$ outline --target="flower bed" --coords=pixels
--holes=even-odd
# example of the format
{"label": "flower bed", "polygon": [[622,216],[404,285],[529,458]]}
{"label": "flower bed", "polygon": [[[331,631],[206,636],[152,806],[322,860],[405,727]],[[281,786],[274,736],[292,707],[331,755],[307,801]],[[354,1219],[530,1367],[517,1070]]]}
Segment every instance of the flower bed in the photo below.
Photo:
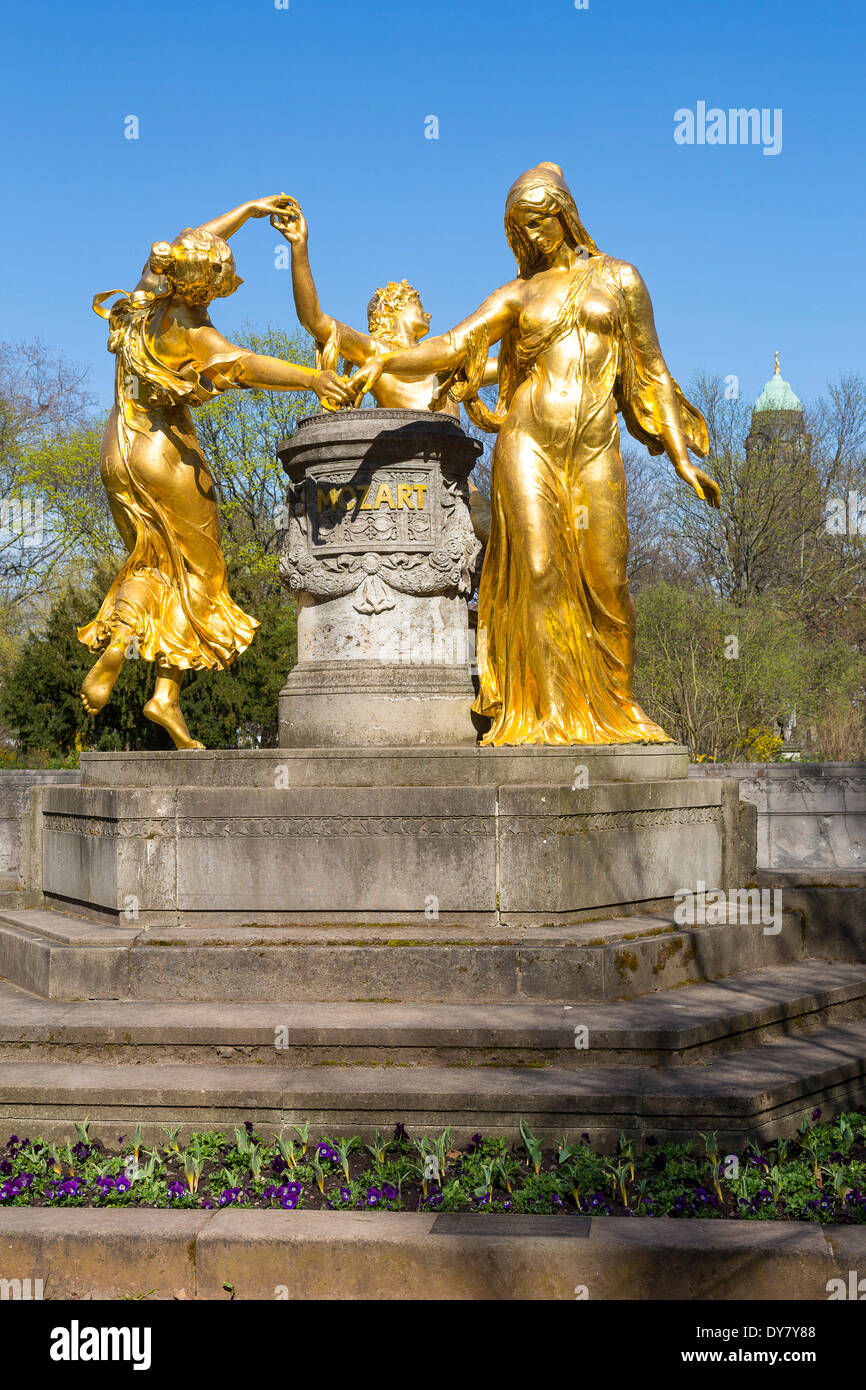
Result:
{"label": "flower bed", "polygon": [[77,1141],[61,1146],[12,1136],[0,1152],[0,1203],[5,1206],[239,1208],[418,1211],[457,1211],[688,1217],[751,1220],[779,1219],[866,1224],[866,1113],[848,1113],[826,1124],[817,1109],[803,1119],[796,1138],[728,1154],[718,1148],[715,1134],[700,1135],[696,1144],[660,1144],[648,1137],[641,1152],[622,1136],[615,1155],[594,1154],[587,1138],[546,1150],[524,1122],[521,1143],[510,1145],[505,1138],[476,1135],[461,1149],[452,1145],[449,1129],[437,1137],[411,1138],[400,1123],[391,1137],[364,1144],[356,1137],[311,1139],[308,1123],[268,1141],[248,1122],[230,1138],[216,1131],[197,1134],[182,1148],[176,1130],[165,1130],[165,1142],[145,1150],[139,1128],[131,1139],[121,1135],[113,1153],[89,1133],[89,1121],[76,1122]]}

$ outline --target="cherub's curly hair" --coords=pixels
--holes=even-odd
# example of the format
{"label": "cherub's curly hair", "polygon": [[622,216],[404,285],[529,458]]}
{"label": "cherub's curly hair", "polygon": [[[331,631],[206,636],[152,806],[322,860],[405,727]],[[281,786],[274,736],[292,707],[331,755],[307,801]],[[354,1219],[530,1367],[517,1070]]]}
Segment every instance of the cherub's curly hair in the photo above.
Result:
{"label": "cherub's curly hair", "polygon": [[420,297],[414,287],[404,278],[401,282],[388,282],[384,288],[378,288],[369,303],[367,308],[369,332],[373,338],[388,339],[393,333],[395,316],[414,298]]}

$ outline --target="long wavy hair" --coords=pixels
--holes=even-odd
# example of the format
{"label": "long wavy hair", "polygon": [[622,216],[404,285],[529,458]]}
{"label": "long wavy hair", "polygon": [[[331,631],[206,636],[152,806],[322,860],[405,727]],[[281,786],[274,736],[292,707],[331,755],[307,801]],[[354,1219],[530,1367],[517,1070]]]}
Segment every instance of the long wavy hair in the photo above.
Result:
{"label": "long wavy hair", "polygon": [[[128,417],[133,399],[155,405],[174,405],[184,401],[202,399],[212,393],[191,367],[183,377],[156,357],[150,343],[150,330],[154,314],[175,296],[189,304],[205,305],[213,298],[214,268],[234,262],[228,242],[211,232],[200,228],[186,228],[170,243],[165,241],[153,243],[146,271],[139,288],[131,293],[120,290],[107,291],[94,297],[93,310],[109,322],[108,350],[117,356],[116,403]],[[229,295],[241,282],[235,273],[225,281],[218,297]],[[114,299],[114,303],[108,309],[107,301]]]}
{"label": "long wavy hair", "polygon": [[[526,171],[514,183],[507,194],[504,222],[506,237],[517,262],[520,278],[528,279],[541,268],[540,257],[523,231],[520,213],[527,210],[549,212],[559,216],[568,241],[575,249],[582,248],[590,258],[603,255],[582,222],[572,195],[558,165],[544,162]],[[477,426],[489,432],[497,432],[503,423],[522,375],[521,365],[518,361],[516,329],[510,329],[501,339],[498,357],[498,399],[492,412],[476,393],[487,352],[486,334],[471,344],[462,384],[451,388],[452,394],[463,402],[469,416]]]}
{"label": "long wavy hair", "polygon": [[553,213],[560,217],[568,240],[576,248],[583,247],[591,256],[601,254],[582,222],[572,195],[559,166],[551,163],[543,163],[527,171],[514,182],[506,198],[505,227],[506,236],[519,268],[521,278],[529,278],[538,268],[538,258],[523,230],[518,215],[519,211],[529,210]]}

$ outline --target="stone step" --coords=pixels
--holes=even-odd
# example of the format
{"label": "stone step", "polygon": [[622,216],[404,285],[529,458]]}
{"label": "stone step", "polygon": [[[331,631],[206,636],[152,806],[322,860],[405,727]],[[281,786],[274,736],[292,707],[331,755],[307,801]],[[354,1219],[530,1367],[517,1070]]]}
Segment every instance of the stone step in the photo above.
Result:
{"label": "stone step", "polygon": [[0,983],[0,1062],[26,1061],[134,1063],[261,1064],[289,1069],[328,1066],[514,1066],[572,1068],[601,1065],[676,1066],[700,1061],[777,1037],[866,1016],[866,965],[810,961],[615,1003],[426,1005],[420,1004],[256,1002],[222,1004],[137,1001],[64,1002],[37,998],[8,983]]}
{"label": "stone step", "polygon": [[266,1136],[308,1119],[315,1134],[372,1136],[402,1121],[412,1135],[451,1126],[458,1143],[477,1131],[518,1137],[521,1116],[545,1142],[587,1133],[596,1147],[610,1149],[621,1132],[640,1141],[653,1134],[661,1142],[693,1139],[696,1132],[717,1132],[722,1145],[731,1146],[795,1132],[804,1112],[819,1104],[825,1117],[866,1104],[866,1022],[852,1022],[774,1041],[692,1067],[665,1068],[590,1066],[580,1068],[318,1067],[253,1066],[24,1062],[0,1064],[0,1129],[58,1140],[70,1135],[74,1120],[90,1117],[92,1133],[111,1145],[141,1122],[145,1141],[159,1140],[162,1126],[179,1126],[185,1138],[192,1130],[230,1129],[249,1119]]}
{"label": "stone step", "polygon": [[33,908],[38,907],[39,895],[35,890],[29,889],[24,885],[17,873],[2,873],[0,877],[0,909],[8,909],[13,910]]}
{"label": "stone step", "polygon": [[477,1001],[565,1003],[622,999],[805,959],[805,923],[801,915],[785,913],[779,931],[744,922],[690,927],[676,925],[671,913],[623,917],[565,927],[445,927],[437,923],[405,929],[388,923],[323,927],[154,928],[101,926],[66,914],[42,909],[0,913],[0,976],[46,999],[135,999],[156,1002],[209,1001],[382,1002],[473,1004]]}

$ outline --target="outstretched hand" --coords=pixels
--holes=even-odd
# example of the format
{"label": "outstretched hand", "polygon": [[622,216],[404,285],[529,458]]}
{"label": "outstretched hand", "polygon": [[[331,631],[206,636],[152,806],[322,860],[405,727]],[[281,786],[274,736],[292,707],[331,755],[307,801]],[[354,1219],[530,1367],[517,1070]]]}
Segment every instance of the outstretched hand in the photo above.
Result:
{"label": "outstretched hand", "polygon": [[357,405],[365,394],[373,389],[382,374],[387,360],[386,356],[372,358],[349,379],[349,389],[352,394],[353,404]]}
{"label": "outstretched hand", "polygon": [[354,404],[350,383],[347,378],[327,370],[317,370],[314,375],[312,383],[313,389],[319,398],[324,410],[329,411],[335,411]]}
{"label": "outstretched hand", "polygon": [[713,478],[703,470],[688,462],[687,464],[676,465],[676,471],[679,476],[692,487],[698,497],[714,508],[720,509],[721,495],[719,486]]}
{"label": "outstretched hand", "polygon": [[284,193],[258,199],[254,199],[247,205],[249,216],[253,218],[259,218],[267,216],[272,218],[282,213],[295,211],[300,212],[299,206],[294,198]]}
{"label": "outstretched hand", "polygon": [[305,244],[308,238],[308,226],[299,205],[295,204],[293,206],[285,210],[273,214],[270,219],[272,227],[276,230],[292,245]]}

